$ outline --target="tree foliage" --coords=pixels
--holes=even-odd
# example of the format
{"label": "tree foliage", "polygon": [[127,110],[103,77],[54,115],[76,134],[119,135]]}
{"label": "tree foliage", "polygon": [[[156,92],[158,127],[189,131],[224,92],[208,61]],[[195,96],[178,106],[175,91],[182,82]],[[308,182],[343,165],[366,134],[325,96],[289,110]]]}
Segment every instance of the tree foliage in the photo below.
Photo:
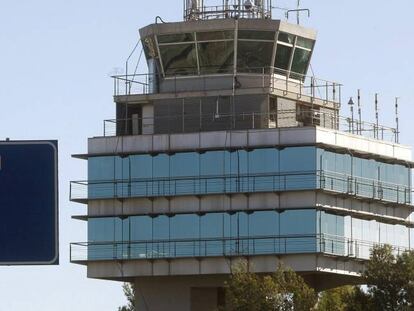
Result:
{"label": "tree foliage", "polygon": [[320,311],[369,311],[374,310],[370,297],[358,286],[345,286],[325,291],[321,293],[319,302],[317,310]]}
{"label": "tree foliage", "polygon": [[221,310],[228,311],[288,311],[292,310],[303,311],[307,311],[312,310],[317,301],[317,295],[314,290],[308,287],[302,278],[290,269],[286,269],[281,266],[272,276],[261,276],[248,271],[247,262],[243,262],[236,266],[230,279],[226,284],[226,306]]}
{"label": "tree foliage", "polygon": [[127,300],[127,305],[118,308],[118,311],[136,311],[135,300],[136,293],[134,285],[129,283],[124,283],[122,288],[125,296]]}
{"label": "tree foliage", "polygon": [[368,296],[372,303],[375,310],[393,311],[404,310],[409,310],[413,308],[414,304],[414,252],[410,251],[405,252],[397,256],[393,254],[393,250],[391,246],[387,245],[386,246],[376,247],[373,249],[371,259],[367,264],[363,277],[368,287]]}
{"label": "tree foliage", "polygon": [[346,311],[399,311],[414,310],[414,251],[408,251],[398,255],[395,255],[391,246],[376,246],[372,251],[370,261],[366,263],[366,268],[362,275],[363,283],[367,284],[366,290],[363,290],[359,287],[339,288],[322,293],[319,305],[319,311],[331,310]]}

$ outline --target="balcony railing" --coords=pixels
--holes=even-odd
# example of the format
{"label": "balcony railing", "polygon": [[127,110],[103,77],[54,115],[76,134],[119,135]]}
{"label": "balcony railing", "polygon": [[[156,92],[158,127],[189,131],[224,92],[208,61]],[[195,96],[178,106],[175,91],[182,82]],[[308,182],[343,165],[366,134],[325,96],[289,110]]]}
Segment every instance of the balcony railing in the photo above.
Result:
{"label": "balcony railing", "polygon": [[332,172],[320,171],[302,172],[228,175],[163,178],[137,179],[98,181],[73,181],[70,185],[70,200],[83,203],[88,200],[122,198],[173,196],[244,193],[310,190],[322,190],[350,195],[362,198],[407,205],[411,205],[411,189],[407,186],[381,182],[377,180],[368,179]]}
{"label": "balcony railing", "polygon": [[249,129],[256,130],[274,128],[293,127],[316,126],[337,130],[369,138],[376,139],[398,143],[398,134],[396,129],[372,123],[341,116],[332,112],[324,111],[313,109],[299,111],[294,109],[268,113],[258,112],[250,112],[230,114],[226,113],[194,114],[188,114],[184,112],[180,115],[176,115],[153,117],[138,117],[126,119],[118,119],[104,120],[103,129],[103,133],[104,137],[117,136],[151,134],[175,134],[184,133],[228,130],[238,130]]}
{"label": "balcony railing", "polygon": [[[333,103],[340,106],[341,98],[342,84],[277,68],[273,67],[260,67],[255,68],[249,67],[247,68],[239,68],[237,74],[234,74],[232,69],[222,73],[212,72],[211,74],[173,75],[160,76],[159,74],[151,74],[147,73],[141,74],[123,75],[111,76],[114,80],[114,96],[131,95],[144,95],[166,93],[171,93],[176,94],[185,90],[190,80],[192,86],[191,91],[203,92],[210,91],[228,90],[232,88],[255,89],[260,88],[267,89],[271,92],[281,91],[284,95],[295,94],[296,98],[303,101],[312,102],[319,100],[325,103]],[[208,81],[225,77],[229,78],[230,84],[226,83],[215,83],[215,88]],[[241,83],[243,77],[249,77],[247,85]],[[207,68],[203,68],[203,72],[207,72],[212,69]]]}
{"label": "balcony railing", "polygon": [[184,19],[187,20],[199,19],[203,20],[220,19],[236,18],[237,19],[243,18],[250,19],[271,19],[272,13],[271,8],[267,8],[254,6],[246,6],[242,4],[240,5],[227,5],[205,6],[201,6],[196,9],[193,9],[185,7],[184,12]]}
{"label": "balcony railing", "polygon": [[[333,256],[353,258],[361,260],[369,259],[371,249],[378,243],[376,243],[323,234],[307,235],[272,236],[252,237],[225,238],[197,239],[167,240],[112,242],[96,242],[72,243],[70,247],[70,256],[71,262],[84,263],[92,261],[133,260],[164,259],[204,257],[230,257],[264,255],[305,254],[317,253]],[[394,247],[394,252],[400,254],[409,249],[403,247]]]}

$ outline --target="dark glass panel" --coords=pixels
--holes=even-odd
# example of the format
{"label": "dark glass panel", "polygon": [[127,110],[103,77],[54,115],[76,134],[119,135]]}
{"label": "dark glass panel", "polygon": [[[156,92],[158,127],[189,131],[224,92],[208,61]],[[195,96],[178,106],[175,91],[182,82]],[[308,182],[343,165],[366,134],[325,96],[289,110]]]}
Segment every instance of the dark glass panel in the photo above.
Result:
{"label": "dark glass panel", "polygon": [[253,72],[262,73],[263,69],[271,67],[271,64],[273,52],[273,42],[265,42],[243,41],[238,41],[238,71],[245,72]]}
{"label": "dark glass panel", "polygon": [[238,37],[238,39],[242,39],[259,40],[265,40],[274,41],[275,36],[275,32],[271,31],[263,31],[243,30],[239,30]]}
{"label": "dark glass panel", "polygon": [[200,67],[201,74],[228,73],[233,72],[234,56],[234,41],[225,41],[221,42],[210,42],[198,43],[198,48]]}
{"label": "dark glass panel", "polygon": [[291,44],[293,45],[295,36],[291,34],[280,32],[278,37],[278,41],[279,41]]}
{"label": "dark glass panel", "polygon": [[[289,68],[292,51],[293,48],[284,45],[278,44],[277,49],[275,62],[275,66],[277,69],[288,70]],[[283,72],[281,72],[281,74],[286,74]]]}
{"label": "dark glass panel", "polygon": [[205,41],[220,40],[233,39],[234,37],[234,31],[213,31],[211,32],[203,32],[197,33],[197,41]]}
{"label": "dark glass panel", "polygon": [[298,37],[296,45],[307,49],[313,49],[314,41],[312,41],[312,40],[300,37]]}
{"label": "dark glass panel", "polygon": [[175,34],[161,35],[157,36],[158,43],[162,43],[160,44],[167,43],[172,43],[189,42],[194,41],[194,34],[192,33],[184,33],[182,34]]}
{"label": "dark glass panel", "polygon": [[311,52],[303,49],[297,48],[295,50],[291,71],[297,74],[293,74],[295,78],[302,79],[304,74],[305,75],[306,75],[309,63],[310,62]]}
{"label": "dark glass panel", "polygon": [[172,45],[160,46],[161,56],[164,70],[166,75],[190,75],[197,74],[197,70],[196,49],[195,44],[178,44],[176,45]]}

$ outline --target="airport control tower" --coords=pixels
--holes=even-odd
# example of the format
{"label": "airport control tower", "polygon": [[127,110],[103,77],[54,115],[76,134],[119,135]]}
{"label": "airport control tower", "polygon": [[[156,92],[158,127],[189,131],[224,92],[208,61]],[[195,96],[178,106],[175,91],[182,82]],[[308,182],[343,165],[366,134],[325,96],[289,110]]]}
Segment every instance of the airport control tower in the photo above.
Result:
{"label": "airport control tower", "polygon": [[114,77],[114,99],[116,106],[116,119],[104,121],[104,135],[88,139],[88,153],[75,156],[88,161],[88,180],[71,182],[71,201],[87,204],[87,214],[73,217],[86,221],[88,228],[87,242],[71,244],[71,262],[86,265],[89,278],[131,282],[136,285],[138,310],[211,311],[225,302],[224,282],[228,278],[234,263],[241,259],[247,260],[252,270],[259,273],[273,273],[281,261],[302,275],[309,284],[318,290],[360,282],[360,275],[374,245],[389,243],[398,251],[412,248],[414,242],[411,191],[411,149],[398,143],[399,130],[340,116],[341,84],[309,76],[308,71],[316,40],[315,30],[272,18],[271,0],[241,1],[205,1],[189,0],[184,3],[184,18],[182,22],[167,23],[158,17],[155,23],[139,30],[148,68],[147,74],[128,74]]}

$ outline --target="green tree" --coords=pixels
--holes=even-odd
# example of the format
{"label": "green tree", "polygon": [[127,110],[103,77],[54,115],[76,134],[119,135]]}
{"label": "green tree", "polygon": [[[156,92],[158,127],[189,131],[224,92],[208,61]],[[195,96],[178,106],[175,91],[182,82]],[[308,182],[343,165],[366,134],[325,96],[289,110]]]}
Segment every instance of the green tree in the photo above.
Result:
{"label": "green tree", "polygon": [[410,305],[414,302],[409,300],[410,284],[411,283],[410,276],[408,271],[412,265],[413,259],[413,253],[409,252],[403,254],[399,256],[394,256],[392,246],[386,245],[376,247],[372,250],[372,254],[370,260],[366,265],[366,269],[363,274],[364,281],[368,284],[368,293],[373,301],[374,307],[378,310],[390,311],[407,310]]}
{"label": "green tree", "polygon": [[325,291],[321,293],[319,301],[317,311],[374,311],[372,302],[371,297],[358,286],[345,286]]}
{"label": "green tree", "polygon": [[122,287],[123,289],[124,295],[126,296],[127,300],[127,305],[118,308],[118,311],[134,311],[136,310],[135,305],[135,301],[136,293],[134,285],[129,283],[124,283]]}
{"label": "green tree", "polygon": [[351,286],[344,286],[346,287],[341,287],[325,291],[320,295],[320,299],[318,305],[318,310],[323,311],[342,311],[346,309],[347,303],[347,298],[351,297],[355,288]]}
{"label": "green tree", "polygon": [[302,278],[290,269],[286,269],[281,266],[272,276],[262,276],[248,271],[248,267],[245,261],[236,266],[229,281],[226,284],[226,306],[221,310],[228,311],[287,311],[291,310],[304,311],[312,310],[317,301],[317,295],[314,290],[308,287]]}

